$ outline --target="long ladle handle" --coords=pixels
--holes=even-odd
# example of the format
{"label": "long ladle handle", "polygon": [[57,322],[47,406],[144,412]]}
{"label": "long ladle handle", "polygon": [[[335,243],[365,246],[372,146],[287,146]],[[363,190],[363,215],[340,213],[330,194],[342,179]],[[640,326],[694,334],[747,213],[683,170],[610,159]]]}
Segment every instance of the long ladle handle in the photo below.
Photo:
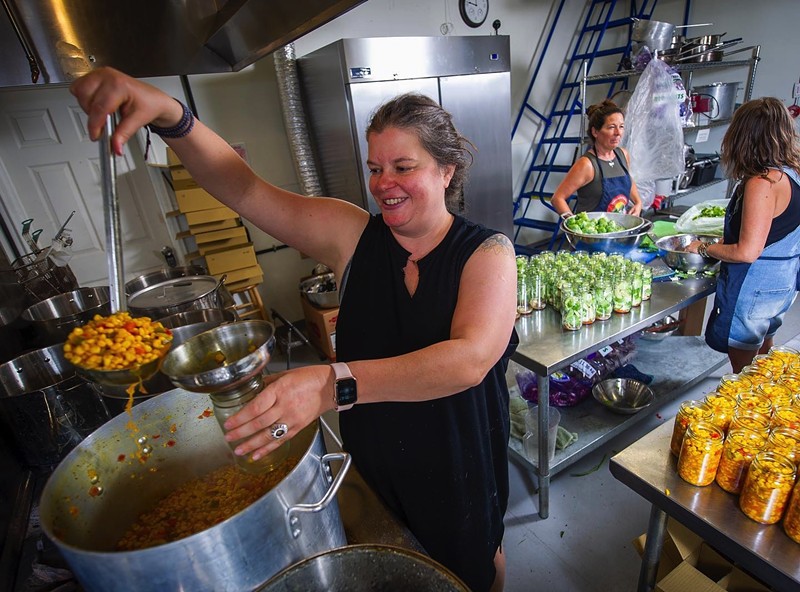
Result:
{"label": "long ladle handle", "polygon": [[107,116],[106,123],[103,129],[100,141],[100,158],[101,172],[107,255],[108,277],[110,292],[110,307],[112,314],[126,309],[126,299],[124,291],[124,279],[121,240],[119,206],[116,179],[116,163],[110,141],[115,128],[114,114]]}

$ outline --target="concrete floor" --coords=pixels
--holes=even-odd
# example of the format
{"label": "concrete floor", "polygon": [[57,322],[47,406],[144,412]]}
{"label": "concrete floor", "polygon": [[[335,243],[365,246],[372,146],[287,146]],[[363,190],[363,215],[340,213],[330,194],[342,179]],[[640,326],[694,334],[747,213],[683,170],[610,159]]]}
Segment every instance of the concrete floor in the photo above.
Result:
{"label": "concrete floor", "polygon": [[[647,418],[556,475],[551,482],[549,519],[539,518],[536,477],[524,466],[513,459],[509,461],[510,479],[510,496],[504,544],[507,563],[506,592],[529,592],[533,590],[550,590],[556,592],[628,592],[635,589],[638,579],[640,559],[632,544],[633,539],[646,531],[651,505],[613,477],[608,468],[608,459],[663,423],[673,421],[680,402],[694,398],[701,398],[716,387],[721,376],[731,371],[729,364],[725,364],[675,401],[649,413]],[[794,306],[787,315],[775,342],[800,349],[800,308]],[[318,354],[305,345],[292,351],[292,366],[320,362]],[[286,369],[285,357],[277,350],[269,370],[278,371]]]}

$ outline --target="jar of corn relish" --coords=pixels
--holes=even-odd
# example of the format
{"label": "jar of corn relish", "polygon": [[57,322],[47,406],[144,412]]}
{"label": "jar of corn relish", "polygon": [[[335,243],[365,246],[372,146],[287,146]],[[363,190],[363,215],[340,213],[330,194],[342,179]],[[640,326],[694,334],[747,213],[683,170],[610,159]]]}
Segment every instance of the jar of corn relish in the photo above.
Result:
{"label": "jar of corn relish", "polygon": [[721,428],[724,432],[728,430],[736,405],[736,401],[733,397],[715,391],[706,395],[703,401],[712,409],[713,415],[713,423]]}
{"label": "jar of corn relish", "polygon": [[727,374],[722,376],[716,390],[718,392],[729,395],[735,398],[741,393],[753,389],[753,383],[746,377],[739,374]]}
{"label": "jar of corn relish", "polygon": [[769,415],[765,415],[761,413],[747,409],[736,408],[734,412],[733,417],[729,426],[729,430],[744,428],[751,429],[767,436],[771,425],[771,419]]}
{"label": "jar of corn relish", "polygon": [[716,482],[724,490],[733,494],[740,494],[747,471],[754,457],[765,445],[767,441],[767,435],[743,428],[730,430],[725,439],[722,454],[716,476]]}
{"label": "jar of corn relish", "polygon": [[672,454],[677,457],[679,456],[683,439],[689,425],[695,421],[705,421],[710,422],[713,418],[713,412],[709,406],[703,401],[690,400],[682,402],[675,418],[670,445],[670,449]]}
{"label": "jar of corn relish", "polygon": [[768,398],[771,402],[774,408],[785,405],[789,405],[792,404],[792,391],[786,386],[779,383],[781,382],[774,382],[770,383],[762,383],[756,387],[755,392]]}
{"label": "jar of corn relish", "polygon": [[784,530],[789,537],[796,542],[800,544],[800,481],[794,487],[793,491],[784,515],[783,522],[783,526]]}
{"label": "jar of corn relish", "polygon": [[752,365],[749,365],[744,367],[739,374],[748,378],[754,386],[766,382],[772,382],[774,377],[773,373],[766,368]]}
{"label": "jar of corn relish", "polygon": [[796,464],[800,461],[800,431],[784,426],[772,427],[769,435],[765,450],[776,452],[786,457]]}
{"label": "jar of corn relish", "polygon": [[784,406],[780,406],[775,409],[772,416],[772,427],[784,426],[796,430],[800,430],[800,406],[791,404]]}
{"label": "jar of corn relish", "polygon": [[690,484],[698,486],[706,486],[714,481],[722,453],[724,441],[724,434],[719,427],[710,422],[698,421],[690,424],[683,440],[677,466],[679,476]]}
{"label": "jar of corn relish", "polygon": [[771,416],[772,410],[772,402],[765,396],[753,391],[746,391],[738,395],[736,399],[736,408],[752,410],[767,416]]}
{"label": "jar of corn relish", "polygon": [[784,456],[774,452],[762,451],[755,456],[748,471],[739,500],[740,507],[745,514],[754,521],[764,524],[774,524],[780,520],[784,512],[795,482],[796,472],[794,463]]}

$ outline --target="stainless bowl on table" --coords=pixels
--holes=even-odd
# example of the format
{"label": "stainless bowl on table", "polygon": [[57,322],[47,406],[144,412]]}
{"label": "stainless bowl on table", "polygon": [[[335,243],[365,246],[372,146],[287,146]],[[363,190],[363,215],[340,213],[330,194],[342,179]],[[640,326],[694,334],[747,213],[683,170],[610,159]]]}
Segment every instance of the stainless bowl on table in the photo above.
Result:
{"label": "stainless bowl on table", "polygon": [[623,226],[625,230],[599,234],[587,234],[573,231],[566,226],[565,221],[561,222],[561,228],[573,249],[593,252],[618,253],[626,254],[636,248],[653,227],[652,222],[643,218],[626,214],[602,212],[588,212],[587,214],[590,218],[605,217],[614,221]]}
{"label": "stainless bowl on table", "polygon": [[632,415],[651,405],[656,398],[651,388],[638,380],[623,378],[610,378],[602,381],[593,386],[592,393],[595,399],[602,405],[614,413]]}
{"label": "stainless bowl on table", "polygon": [[696,273],[710,270],[720,262],[712,257],[705,257],[697,253],[690,253],[685,250],[692,241],[699,240],[711,244],[721,240],[716,236],[692,234],[686,234],[669,235],[654,241],[665,264],[674,270],[689,273]]}

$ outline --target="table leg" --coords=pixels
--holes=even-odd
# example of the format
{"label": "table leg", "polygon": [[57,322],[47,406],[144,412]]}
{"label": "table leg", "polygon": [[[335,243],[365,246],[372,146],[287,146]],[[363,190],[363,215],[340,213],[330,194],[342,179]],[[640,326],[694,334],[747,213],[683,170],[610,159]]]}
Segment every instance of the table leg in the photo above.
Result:
{"label": "table leg", "polygon": [[654,504],[651,509],[644,552],[641,565],[637,592],[652,592],[655,588],[655,581],[659,564],[667,521],[667,514]]}
{"label": "table leg", "polygon": [[549,514],[550,462],[548,451],[549,413],[549,376],[537,376],[538,396],[538,449],[539,461],[538,465],[539,487],[539,514],[542,519],[548,518]]}

